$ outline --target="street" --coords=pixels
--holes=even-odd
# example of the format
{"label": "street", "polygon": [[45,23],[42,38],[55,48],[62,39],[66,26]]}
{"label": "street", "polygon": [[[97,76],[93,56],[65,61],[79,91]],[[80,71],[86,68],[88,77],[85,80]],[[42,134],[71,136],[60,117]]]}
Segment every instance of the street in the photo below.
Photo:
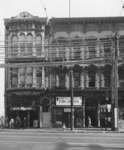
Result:
{"label": "street", "polygon": [[43,132],[39,130],[32,131],[19,129],[20,130],[1,130],[0,133],[0,150],[100,150],[120,150],[124,149],[124,133],[77,133],[72,132],[68,133],[64,132]]}

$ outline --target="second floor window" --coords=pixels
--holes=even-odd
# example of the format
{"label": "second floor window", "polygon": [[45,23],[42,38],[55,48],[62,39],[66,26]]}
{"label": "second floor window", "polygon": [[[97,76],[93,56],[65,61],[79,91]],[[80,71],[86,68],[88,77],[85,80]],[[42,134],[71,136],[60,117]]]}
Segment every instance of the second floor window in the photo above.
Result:
{"label": "second floor window", "polygon": [[22,34],[21,33],[19,42],[20,46],[20,54],[21,56],[25,56],[25,36],[26,35]]}
{"label": "second floor window", "polygon": [[65,73],[64,72],[60,72],[59,75],[59,87],[61,88],[65,88]]}
{"label": "second floor window", "polygon": [[26,84],[28,87],[32,87],[33,79],[33,74],[32,70],[33,72],[32,68],[27,68],[26,73]]}
{"label": "second floor window", "polygon": [[36,85],[37,87],[41,87],[42,83],[42,68],[36,68]]}
{"label": "second floor window", "polygon": [[28,34],[27,39],[27,56],[29,56],[33,55],[33,38],[31,34]]}
{"label": "second floor window", "polygon": [[95,71],[88,71],[88,80],[89,84],[88,82],[89,87],[95,87],[95,83],[96,75]]}
{"label": "second floor window", "polygon": [[106,70],[106,71],[103,72],[104,78],[104,87],[110,87],[111,79],[111,72]]}
{"label": "second floor window", "polygon": [[36,54],[37,56],[41,56],[42,50],[42,39],[40,35],[36,37]]}
{"label": "second floor window", "polygon": [[87,43],[89,54],[89,58],[95,58],[96,56],[96,41],[97,43],[96,39],[87,39],[87,41],[86,39]]}
{"label": "second floor window", "polygon": [[18,85],[18,69],[16,68],[12,68],[11,71],[11,87],[17,87]]}
{"label": "second floor window", "polygon": [[75,74],[73,75],[74,77],[74,88],[76,88],[80,87],[80,72],[77,71],[73,73]]}

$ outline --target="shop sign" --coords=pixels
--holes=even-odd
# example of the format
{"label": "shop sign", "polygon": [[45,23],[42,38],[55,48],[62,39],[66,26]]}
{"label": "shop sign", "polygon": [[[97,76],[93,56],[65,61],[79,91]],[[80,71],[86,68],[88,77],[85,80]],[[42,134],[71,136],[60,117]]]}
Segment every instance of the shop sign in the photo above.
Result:
{"label": "shop sign", "polygon": [[11,107],[10,109],[14,111],[15,109],[15,111],[20,110],[24,111],[28,110],[32,110],[32,107]]}
{"label": "shop sign", "polygon": [[64,108],[64,112],[71,112],[71,109],[69,108]]}
{"label": "shop sign", "polygon": [[[61,106],[70,106],[71,104],[71,97],[56,97],[56,105]],[[82,104],[82,97],[73,97],[73,105],[76,106],[81,106]]]}

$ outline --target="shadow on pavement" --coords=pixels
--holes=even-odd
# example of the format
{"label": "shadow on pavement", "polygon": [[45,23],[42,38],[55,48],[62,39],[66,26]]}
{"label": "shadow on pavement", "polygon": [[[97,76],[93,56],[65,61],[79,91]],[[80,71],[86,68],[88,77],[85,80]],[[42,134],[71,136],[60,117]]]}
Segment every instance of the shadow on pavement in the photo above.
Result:
{"label": "shadow on pavement", "polygon": [[70,149],[71,150],[71,148],[75,148],[73,147],[78,148],[82,150],[123,150],[123,148],[116,148],[112,147],[114,148],[110,147],[101,147],[103,146],[93,144],[89,145],[83,145],[85,146],[81,145],[79,145],[75,144],[77,145],[72,145],[65,142],[59,142],[56,146],[55,150],[65,150]]}

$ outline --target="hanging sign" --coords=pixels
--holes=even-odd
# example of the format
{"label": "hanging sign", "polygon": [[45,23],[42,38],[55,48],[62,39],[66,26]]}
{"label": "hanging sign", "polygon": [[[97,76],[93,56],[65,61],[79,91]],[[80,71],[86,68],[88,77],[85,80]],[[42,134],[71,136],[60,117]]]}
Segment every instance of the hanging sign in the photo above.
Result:
{"label": "hanging sign", "polygon": [[[71,104],[71,97],[56,97],[56,105],[59,106],[70,106]],[[82,104],[82,97],[73,97],[73,105],[76,106],[81,106]]]}

